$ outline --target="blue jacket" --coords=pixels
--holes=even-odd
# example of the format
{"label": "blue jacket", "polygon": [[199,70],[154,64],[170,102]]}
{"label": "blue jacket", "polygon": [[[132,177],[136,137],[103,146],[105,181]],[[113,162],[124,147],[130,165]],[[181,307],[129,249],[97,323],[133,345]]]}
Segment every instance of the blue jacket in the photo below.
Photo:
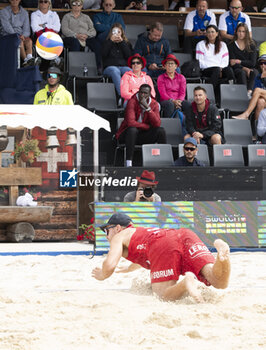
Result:
{"label": "blue jacket", "polygon": [[195,157],[192,163],[188,162],[185,156],[182,156],[175,161],[175,166],[198,166],[205,167],[205,164],[200,161],[196,158]]}
{"label": "blue jacket", "polygon": [[138,37],[138,39],[135,45],[134,52],[134,53],[138,53],[142,56],[144,56],[147,62],[147,69],[150,64],[155,63],[158,65],[161,65],[162,60],[166,58],[166,56],[172,52],[171,49],[169,41],[165,38],[163,37],[162,36],[160,40],[155,42],[150,40],[147,33],[144,33]]}
{"label": "blue jacket", "polygon": [[[255,88],[259,88],[266,89],[266,81],[265,84],[261,77],[261,74],[260,74],[258,75],[257,75],[254,82],[254,86],[253,91]],[[265,78],[264,79],[265,81]]]}
{"label": "blue jacket", "polygon": [[122,25],[123,29],[125,29],[125,25],[123,19],[121,15],[115,12],[112,12],[108,15],[105,11],[98,13],[93,16],[93,23],[97,33],[102,33],[106,31],[109,31],[114,23],[119,23]]}

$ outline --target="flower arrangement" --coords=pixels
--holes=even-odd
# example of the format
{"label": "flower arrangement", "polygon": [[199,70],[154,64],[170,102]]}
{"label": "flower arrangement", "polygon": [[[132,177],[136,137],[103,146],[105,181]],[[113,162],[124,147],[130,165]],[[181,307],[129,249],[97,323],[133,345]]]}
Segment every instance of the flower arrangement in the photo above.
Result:
{"label": "flower arrangement", "polygon": [[90,241],[95,241],[95,231],[94,222],[94,218],[91,218],[90,223],[89,225],[85,224],[80,225],[79,227],[82,231],[82,233],[77,235],[77,240],[82,241],[80,240],[88,239]]}
{"label": "flower arrangement", "polygon": [[41,196],[42,195],[40,191],[38,192],[34,192],[31,187],[31,185],[29,185],[29,188],[25,187],[19,190],[19,195],[25,195],[27,193],[31,194],[34,200],[37,201]]}
{"label": "flower arrangement", "polygon": [[33,163],[34,159],[41,154],[41,152],[38,146],[39,142],[37,139],[26,139],[16,144],[15,149],[12,153],[16,159],[20,159],[24,161],[25,162]]}

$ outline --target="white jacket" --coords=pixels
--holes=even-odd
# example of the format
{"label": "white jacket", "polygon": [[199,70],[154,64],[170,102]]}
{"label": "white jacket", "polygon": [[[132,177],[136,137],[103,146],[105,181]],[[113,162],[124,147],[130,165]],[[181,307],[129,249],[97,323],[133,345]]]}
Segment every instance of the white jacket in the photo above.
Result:
{"label": "white jacket", "polygon": [[227,46],[224,42],[221,42],[221,48],[219,52],[220,53],[215,54],[215,48],[214,44],[208,44],[208,47],[206,47],[205,42],[205,40],[201,40],[196,46],[196,59],[199,61],[200,69],[204,69],[212,67],[217,67],[224,68],[228,66],[229,64],[229,54]]}
{"label": "white jacket", "polygon": [[45,24],[45,28],[46,27],[53,30],[58,33],[59,32],[61,27],[60,20],[58,14],[54,11],[50,11],[50,10],[45,14],[43,14],[39,9],[31,14],[31,26],[32,30],[34,33],[43,29],[45,29],[39,25],[44,24]]}

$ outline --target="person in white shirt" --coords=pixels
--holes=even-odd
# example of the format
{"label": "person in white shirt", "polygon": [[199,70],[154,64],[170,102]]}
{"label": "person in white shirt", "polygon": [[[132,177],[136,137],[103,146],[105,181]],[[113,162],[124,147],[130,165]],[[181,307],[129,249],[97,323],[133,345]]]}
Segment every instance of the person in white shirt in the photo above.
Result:
{"label": "person in white shirt", "polygon": [[252,35],[251,22],[249,17],[246,13],[241,12],[243,8],[240,0],[232,0],[230,3],[229,10],[221,15],[219,19],[219,24],[218,26],[222,39],[229,42],[231,40],[233,40],[233,37],[236,29],[239,22],[245,23],[247,26],[250,33],[250,38]]}
{"label": "person in white shirt", "polygon": [[205,0],[197,0],[196,10],[192,11],[187,15],[184,26],[185,37],[184,40],[184,52],[192,54],[195,47],[198,42],[202,40],[206,37],[206,27],[211,24],[216,25],[216,19],[214,13],[208,10],[208,2]]}
{"label": "person in white shirt", "polygon": [[199,62],[200,68],[202,71],[202,76],[209,77],[211,82],[213,85],[216,92],[219,85],[219,78],[224,78],[233,84],[234,74],[232,69],[229,65],[229,54],[227,46],[224,42],[220,40],[219,36],[219,32],[217,26],[213,25],[209,25],[206,29],[206,39],[199,42],[196,47],[196,58]]}
{"label": "person in white shirt", "polygon": [[57,33],[59,32],[61,27],[60,20],[58,15],[55,11],[51,11],[52,5],[51,0],[39,0],[38,3],[38,10],[33,12],[31,15],[31,28],[34,34],[38,37],[44,32],[51,31]]}

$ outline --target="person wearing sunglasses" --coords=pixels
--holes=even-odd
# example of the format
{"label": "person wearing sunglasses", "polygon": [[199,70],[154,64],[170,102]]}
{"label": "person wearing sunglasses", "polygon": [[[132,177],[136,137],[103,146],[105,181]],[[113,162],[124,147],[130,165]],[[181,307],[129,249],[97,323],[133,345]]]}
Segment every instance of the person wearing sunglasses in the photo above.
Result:
{"label": "person wearing sunglasses", "polygon": [[[51,10],[52,8],[52,4],[51,0],[38,0],[38,10],[32,12],[31,17],[31,27],[33,34],[34,32],[34,37],[33,41],[35,42],[40,35],[45,32],[50,32],[59,33],[61,26],[59,17],[57,12]],[[42,58],[42,62],[40,66],[40,71],[46,71],[50,63],[51,62],[43,59]],[[60,65],[61,60],[58,56],[53,63]]]}
{"label": "person wearing sunglasses", "polygon": [[211,146],[215,144],[219,144],[224,143],[224,140],[222,132],[222,124],[220,115],[218,110],[216,106],[210,103],[209,99],[208,101],[206,90],[202,86],[198,86],[194,88],[194,99],[190,107],[186,109],[186,127],[188,134],[187,136],[192,137],[196,140],[197,144],[203,143]]}
{"label": "person wearing sunglasses", "polygon": [[18,34],[20,39],[20,55],[22,62],[23,66],[33,65],[38,62],[33,58],[32,53],[32,41],[30,37],[30,28],[29,17],[28,13],[20,4],[20,0],[9,0],[10,4],[11,5],[7,6],[0,11],[1,35],[6,36],[12,34]]}
{"label": "person wearing sunglasses", "polygon": [[175,162],[175,166],[205,166],[205,164],[204,164],[196,158],[197,152],[198,152],[197,141],[193,138],[187,138],[184,142],[183,150],[184,152],[184,156],[179,157]]}
{"label": "person wearing sunglasses", "polygon": [[62,29],[63,39],[65,47],[69,49],[69,51],[82,51],[86,46],[92,50],[95,54],[98,72],[100,76],[102,72],[101,55],[101,48],[99,43],[96,37],[96,31],[92,22],[89,16],[81,12],[83,5],[83,0],[71,0],[70,4],[71,6],[71,11],[63,16],[62,23]]}
{"label": "person wearing sunglasses", "polygon": [[230,3],[229,10],[222,14],[219,19],[219,23],[218,27],[221,36],[224,41],[229,42],[233,40],[236,29],[239,22],[245,23],[247,25],[250,35],[250,37],[252,37],[252,33],[250,17],[245,13],[242,12],[242,4],[240,0],[232,0]]}
{"label": "person wearing sunglasses", "polygon": [[[153,227],[135,227],[130,217],[122,212],[119,212],[112,215],[108,221],[100,227],[105,233],[110,244],[110,249],[101,267],[97,267],[92,270],[92,277],[100,281],[107,279],[113,274],[119,262],[122,257],[134,263],[125,268],[120,268],[117,272],[129,272],[141,267],[150,270],[150,275],[152,291],[160,298],[165,301],[172,301],[180,299],[187,292],[196,302],[203,302],[204,300],[199,288],[200,282],[208,286],[212,285],[214,288],[223,289],[227,288],[229,282],[231,269],[230,260],[230,249],[227,243],[219,238],[214,241],[214,246],[217,251],[216,259],[212,254],[207,247],[196,234],[192,230],[184,228],[178,229],[172,229]],[[179,278],[182,275],[185,277],[180,282]]]}
{"label": "person wearing sunglasses", "polygon": [[232,118],[237,119],[248,119],[251,113],[255,110],[255,120],[257,120],[259,116],[261,111],[266,108],[266,54],[259,57],[258,61],[261,72],[255,79],[254,89],[251,100],[250,101],[247,109],[241,114],[237,116],[233,116]]}
{"label": "person wearing sunglasses", "polygon": [[35,95],[34,100],[34,104],[39,105],[74,105],[73,101],[72,96],[70,92],[66,90],[64,86],[60,84],[60,78],[62,73],[58,67],[53,66],[48,68],[47,75],[47,83],[44,88],[39,90]]}
{"label": "person wearing sunglasses", "polygon": [[128,65],[133,71],[127,71],[122,77],[120,82],[120,86],[121,96],[124,100],[124,107],[126,106],[127,102],[134,94],[138,92],[141,85],[143,84],[147,84],[151,86],[151,96],[155,99],[156,95],[152,79],[143,70],[146,65],[146,59],[138,54],[134,54],[134,55],[129,57],[128,61]]}

